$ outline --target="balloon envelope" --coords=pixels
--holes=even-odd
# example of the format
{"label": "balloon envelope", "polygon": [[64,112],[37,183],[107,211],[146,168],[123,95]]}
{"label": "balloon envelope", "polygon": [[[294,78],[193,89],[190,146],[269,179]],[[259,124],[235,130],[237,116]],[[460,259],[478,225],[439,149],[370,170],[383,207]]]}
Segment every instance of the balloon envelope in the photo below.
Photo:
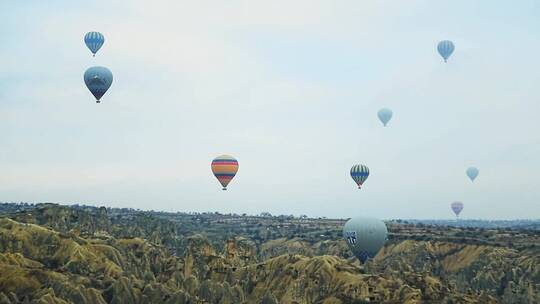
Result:
{"label": "balloon envelope", "polygon": [[343,228],[343,236],[354,255],[363,263],[369,258],[373,258],[383,246],[387,239],[387,228],[384,222],[375,218],[363,217],[355,217],[346,222]]}
{"label": "balloon envelope", "polygon": [[390,109],[385,108],[378,110],[378,117],[379,119],[383,124],[385,127],[392,117],[393,113]]}
{"label": "balloon envelope", "polygon": [[97,32],[89,32],[84,36],[84,41],[89,50],[93,53],[94,56],[104,43],[104,37],[101,33]]}
{"label": "balloon envelope", "polygon": [[451,204],[451,208],[456,215],[457,216],[459,216],[460,212],[461,212],[464,206],[462,202],[454,202]]}
{"label": "balloon envelope", "polygon": [[352,167],[350,171],[350,174],[352,178],[358,186],[359,190],[363,184],[368,177],[369,175],[369,168],[366,166],[361,164],[357,164]]}
{"label": "balloon envelope", "polygon": [[442,40],[444,41],[440,41],[437,46],[437,49],[439,53],[443,58],[446,63],[448,59],[454,51],[455,47],[452,41],[446,40]]}
{"label": "balloon envelope", "polygon": [[226,190],[229,183],[233,179],[237,172],[239,167],[238,162],[234,157],[227,155],[222,155],[215,158],[212,162],[211,167],[212,171],[216,177],[223,187],[223,190]]}
{"label": "balloon envelope", "polygon": [[88,68],[84,74],[84,80],[86,85],[90,91],[95,97],[97,102],[99,103],[101,98],[107,91],[110,87],[113,80],[113,76],[110,70],[104,67],[98,66]]}
{"label": "balloon envelope", "polygon": [[468,176],[472,182],[473,181],[474,181],[478,175],[479,174],[479,170],[475,167],[471,167],[466,170],[467,177]]}

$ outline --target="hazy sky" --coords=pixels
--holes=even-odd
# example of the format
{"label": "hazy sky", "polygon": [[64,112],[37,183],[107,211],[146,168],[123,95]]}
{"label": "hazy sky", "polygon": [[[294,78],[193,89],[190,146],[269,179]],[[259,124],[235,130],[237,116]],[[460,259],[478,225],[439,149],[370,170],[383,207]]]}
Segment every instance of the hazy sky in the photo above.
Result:
{"label": "hazy sky", "polygon": [[[540,1],[313,1],[131,1],[67,1],[4,1],[0,2],[0,200],[89,204],[173,211],[208,211],[287,214],[336,217],[368,215],[384,218],[451,218],[450,203],[456,199],[465,202],[462,218],[540,218],[540,58]],[[84,71],[92,65],[106,65],[114,74],[113,86],[97,105],[81,79]],[[223,153],[234,155],[241,165],[238,173],[225,193],[209,170],[212,158]],[[101,31],[107,41],[94,59],[82,41],[87,31]],[[357,190],[349,174],[350,167],[359,162],[372,170],[363,190]],[[446,65],[435,51],[438,40],[453,39],[457,49]],[[382,106],[391,108],[395,115],[387,128],[382,127],[375,114]],[[465,169],[474,164],[481,172],[474,184],[465,177]]]}

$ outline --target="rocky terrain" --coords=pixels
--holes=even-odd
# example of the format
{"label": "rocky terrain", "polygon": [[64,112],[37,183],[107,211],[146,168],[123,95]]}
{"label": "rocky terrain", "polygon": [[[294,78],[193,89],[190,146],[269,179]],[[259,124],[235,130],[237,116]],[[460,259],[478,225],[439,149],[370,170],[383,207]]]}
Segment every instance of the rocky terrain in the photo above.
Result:
{"label": "rocky terrain", "polygon": [[340,239],[342,220],[263,215],[259,216],[238,215],[166,213],[79,206],[70,207],[51,204],[41,204],[15,208],[5,208],[0,218],[0,303],[266,303],[323,303],[327,304],[350,303],[540,303],[540,232],[536,230],[515,229],[431,226],[419,223],[413,224],[389,222],[389,241],[376,258],[362,265],[350,254],[344,241]]}

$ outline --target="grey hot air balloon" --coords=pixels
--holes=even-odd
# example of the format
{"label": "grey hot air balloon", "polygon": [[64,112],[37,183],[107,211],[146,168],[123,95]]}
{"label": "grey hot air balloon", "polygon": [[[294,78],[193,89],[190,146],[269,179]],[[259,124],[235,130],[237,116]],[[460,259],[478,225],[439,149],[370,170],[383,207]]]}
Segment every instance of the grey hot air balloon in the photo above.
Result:
{"label": "grey hot air balloon", "polygon": [[464,206],[462,202],[456,201],[451,204],[451,208],[454,213],[455,213],[457,219],[458,217],[459,219],[459,215],[461,211],[462,211]]}
{"label": "grey hot air balloon", "polygon": [[391,119],[393,114],[392,110],[391,110],[387,108],[383,108],[379,110],[377,114],[379,119],[383,124],[385,127],[387,124]]}
{"label": "grey hot air balloon", "polygon": [[350,249],[357,258],[363,263],[369,258],[373,258],[383,246],[387,239],[387,228],[384,222],[375,218],[365,217],[355,217],[346,222],[343,228],[343,235]]}
{"label": "grey hot air balloon", "polygon": [[110,87],[113,80],[113,76],[110,70],[105,67],[98,66],[94,66],[87,69],[84,75],[84,80],[86,85],[95,98],[97,103],[100,103],[101,98],[107,91]]}
{"label": "grey hot air balloon", "polygon": [[467,176],[471,179],[470,180],[474,182],[474,181],[478,175],[479,174],[479,170],[475,167],[469,167],[466,171]]}

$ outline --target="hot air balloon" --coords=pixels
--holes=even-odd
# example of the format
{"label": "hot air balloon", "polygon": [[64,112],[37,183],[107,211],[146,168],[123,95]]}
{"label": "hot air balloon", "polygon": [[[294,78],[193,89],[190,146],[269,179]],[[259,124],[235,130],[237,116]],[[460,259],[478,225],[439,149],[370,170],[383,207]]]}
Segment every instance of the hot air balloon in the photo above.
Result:
{"label": "hot air balloon", "polygon": [[357,164],[352,167],[350,171],[350,174],[352,178],[356,183],[357,184],[359,189],[361,189],[361,187],[369,175],[369,169],[366,165]]}
{"label": "hot air balloon", "polygon": [[447,40],[443,40],[438,43],[437,49],[439,53],[443,58],[445,62],[446,62],[453,52],[455,48],[455,47],[452,41]]}
{"label": "hot air balloon", "polygon": [[211,168],[213,173],[223,187],[222,191],[223,190],[227,190],[227,186],[237,173],[239,167],[238,162],[234,157],[227,155],[222,155],[217,157],[212,161]]}
{"label": "hot air balloon", "polygon": [[379,110],[377,114],[379,119],[383,124],[385,127],[392,117],[393,113],[392,110],[391,110],[387,108],[383,108]]}
{"label": "hot air balloon", "polygon": [[479,170],[475,167],[469,167],[466,171],[467,176],[469,177],[472,182],[474,182],[474,181],[478,175],[479,174]]}
{"label": "hot air balloon", "polygon": [[93,54],[93,56],[94,56],[104,43],[104,37],[101,33],[97,32],[89,32],[84,36],[84,41],[86,45],[90,50]]}
{"label": "hot air balloon", "polygon": [[95,97],[98,104],[101,98],[107,91],[110,87],[113,80],[113,76],[110,70],[104,67],[98,66],[88,68],[84,74],[84,80],[86,85],[90,91]]}
{"label": "hot air balloon", "polygon": [[464,206],[462,202],[460,202],[456,201],[451,204],[451,208],[456,215],[456,218],[459,218],[459,215],[462,210]]}
{"label": "hot air balloon", "polygon": [[387,239],[387,228],[384,222],[375,218],[363,217],[357,217],[351,219],[346,222],[343,228],[343,235],[350,249],[357,258],[363,263],[369,258],[373,258],[383,246]]}

